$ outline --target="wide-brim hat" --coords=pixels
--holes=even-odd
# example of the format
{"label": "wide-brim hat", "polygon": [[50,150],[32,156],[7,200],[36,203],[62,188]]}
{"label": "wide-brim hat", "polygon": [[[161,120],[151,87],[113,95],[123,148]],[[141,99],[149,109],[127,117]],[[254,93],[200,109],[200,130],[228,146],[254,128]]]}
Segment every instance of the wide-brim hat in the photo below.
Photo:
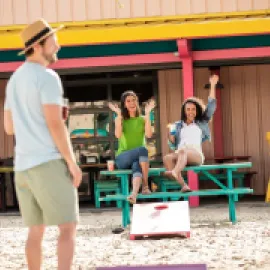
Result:
{"label": "wide-brim hat", "polygon": [[31,48],[35,45],[49,36],[53,34],[63,28],[64,26],[62,25],[56,28],[52,28],[44,19],[40,19],[25,27],[21,33],[21,38],[23,42],[25,47],[23,50],[18,53],[18,55],[22,55]]}

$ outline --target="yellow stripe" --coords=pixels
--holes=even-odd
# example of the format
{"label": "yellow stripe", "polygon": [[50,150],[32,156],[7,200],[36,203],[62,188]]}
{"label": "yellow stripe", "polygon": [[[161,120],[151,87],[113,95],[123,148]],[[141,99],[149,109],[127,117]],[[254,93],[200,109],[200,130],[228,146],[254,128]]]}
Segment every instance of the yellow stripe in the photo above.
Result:
{"label": "yellow stripe", "polygon": [[[228,13],[218,13],[181,16],[158,17],[129,19],[94,21],[76,22],[63,22],[59,24],[52,24],[53,28],[61,24],[65,24],[65,29],[60,31],[58,34],[60,44],[66,46],[88,44],[111,43],[139,41],[146,40],[155,40],[183,38],[204,37],[224,36],[248,34],[260,34],[270,32],[270,10],[265,10],[261,11],[244,12]],[[5,49],[13,49],[22,47],[22,43],[19,36],[19,32],[25,27],[23,25],[0,26],[0,48]]]}

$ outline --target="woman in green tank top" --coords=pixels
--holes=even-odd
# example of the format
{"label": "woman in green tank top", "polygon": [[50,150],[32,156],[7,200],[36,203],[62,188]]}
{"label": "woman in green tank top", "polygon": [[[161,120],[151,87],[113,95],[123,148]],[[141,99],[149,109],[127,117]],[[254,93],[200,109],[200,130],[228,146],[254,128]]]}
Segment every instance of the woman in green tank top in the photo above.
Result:
{"label": "woman in green tank top", "polygon": [[148,186],[148,167],[149,169],[148,151],[145,146],[145,137],[150,138],[152,135],[152,130],[150,118],[150,114],[155,105],[154,101],[152,100],[145,106],[145,116],[141,116],[137,95],[132,91],[127,91],[122,94],[120,109],[116,104],[109,103],[109,108],[117,114],[115,121],[115,135],[118,139],[119,144],[115,162],[118,169],[133,169],[132,181],[133,189],[131,194],[127,199],[132,203],[136,203],[136,198],[142,182],[142,193],[147,194],[151,193]]}

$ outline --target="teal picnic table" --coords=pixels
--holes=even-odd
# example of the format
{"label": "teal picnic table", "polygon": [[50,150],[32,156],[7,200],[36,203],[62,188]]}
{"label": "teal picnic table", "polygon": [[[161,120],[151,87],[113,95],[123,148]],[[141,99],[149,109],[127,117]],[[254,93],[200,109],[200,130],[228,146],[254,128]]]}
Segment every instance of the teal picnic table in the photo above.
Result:
{"label": "teal picnic table", "polygon": [[[236,223],[236,217],[235,202],[238,201],[238,194],[252,194],[253,190],[250,188],[234,188],[233,183],[233,178],[232,174],[239,169],[244,168],[250,168],[253,164],[250,162],[243,162],[239,163],[217,164],[210,165],[189,166],[184,169],[186,171],[193,171],[197,173],[201,172],[203,174],[216,184],[220,189],[200,190],[186,193],[176,192],[154,192],[150,194],[139,194],[137,199],[169,199],[182,198],[187,199],[192,196],[207,196],[226,195],[228,196],[229,212],[229,218],[232,223]],[[120,178],[121,188],[121,194],[110,195],[100,198],[100,201],[122,201],[122,224],[125,228],[130,222],[130,206],[127,198],[129,195],[129,177],[133,172],[130,170],[115,170],[113,171],[100,171],[101,175],[108,176],[115,176]],[[220,170],[220,169],[225,170],[227,177],[227,185],[223,183],[218,179],[215,176],[211,171]],[[149,176],[158,176],[165,171],[165,168],[149,168]]]}

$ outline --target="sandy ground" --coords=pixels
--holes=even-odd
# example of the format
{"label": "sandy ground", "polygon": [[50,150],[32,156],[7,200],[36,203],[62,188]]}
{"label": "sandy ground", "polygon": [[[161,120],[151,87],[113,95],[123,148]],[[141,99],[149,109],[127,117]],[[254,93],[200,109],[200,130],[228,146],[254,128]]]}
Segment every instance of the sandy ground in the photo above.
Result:
{"label": "sandy ground", "polygon": [[[76,256],[73,269],[94,269],[98,266],[161,264],[202,263],[206,263],[208,269],[229,270],[243,269],[248,270],[259,269],[270,270],[270,206],[260,202],[251,202],[247,203],[239,203],[237,209],[238,224],[234,225],[228,222],[228,209],[226,204],[220,204],[204,206],[191,210],[191,239],[176,238],[150,239],[130,241],[128,230],[118,236],[110,231],[121,224],[121,213],[117,210],[98,212],[87,212],[85,209],[81,215],[81,222],[78,228]],[[23,227],[21,218],[17,216],[0,216],[0,269],[27,269],[24,256],[24,243],[28,231]],[[56,250],[57,228],[48,228],[44,240],[44,258],[43,269],[56,269]]]}

